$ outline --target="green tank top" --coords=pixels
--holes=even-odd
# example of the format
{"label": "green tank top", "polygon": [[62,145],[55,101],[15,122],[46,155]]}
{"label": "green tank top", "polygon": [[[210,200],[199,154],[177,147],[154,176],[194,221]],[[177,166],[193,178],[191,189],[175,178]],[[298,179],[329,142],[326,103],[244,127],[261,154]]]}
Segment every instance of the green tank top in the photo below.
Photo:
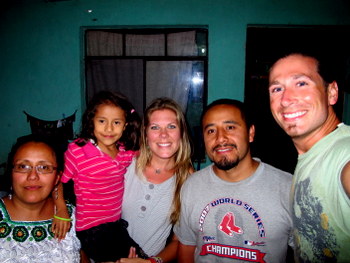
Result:
{"label": "green tank top", "polygon": [[299,155],[298,161],[293,180],[292,192],[294,231],[296,260],[303,262],[350,262],[350,200],[345,192],[340,180],[342,168],[350,161],[350,127],[340,123],[337,129],[318,142],[306,153]]}

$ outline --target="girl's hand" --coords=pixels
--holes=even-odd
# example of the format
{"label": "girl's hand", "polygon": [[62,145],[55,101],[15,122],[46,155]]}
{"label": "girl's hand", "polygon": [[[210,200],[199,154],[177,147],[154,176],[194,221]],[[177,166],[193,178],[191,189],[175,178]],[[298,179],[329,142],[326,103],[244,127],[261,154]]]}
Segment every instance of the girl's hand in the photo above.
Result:
{"label": "girl's hand", "polygon": [[[64,239],[71,226],[71,222],[69,221],[62,220],[54,217],[53,220],[52,226],[52,230],[55,235],[55,238],[59,240],[60,240]],[[65,210],[61,211],[57,211],[56,216],[62,218],[67,219],[71,219],[66,208]]]}
{"label": "girl's hand", "polygon": [[133,247],[131,247],[129,253],[128,258],[122,258],[116,263],[151,263],[149,262],[151,261],[139,258],[138,259],[138,255],[136,253],[136,249]]}
{"label": "girl's hand", "polygon": [[118,261],[116,262],[119,263],[151,263],[151,261],[145,259],[137,258],[122,258]]}
{"label": "girl's hand", "polygon": [[[56,209],[56,213],[54,217],[52,225],[52,230],[55,235],[56,239],[60,240],[64,239],[71,226],[71,221],[63,194],[63,187],[62,183],[58,183],[52,193],[52,195]],[[56,215],[57,218],[55,218]]]}
{"label": "girl's hand", "polygon": [[128,258],[138,258],[138,255],[136,253],[136,248],[134,247],[130,247],[130,249],[129,253]]}

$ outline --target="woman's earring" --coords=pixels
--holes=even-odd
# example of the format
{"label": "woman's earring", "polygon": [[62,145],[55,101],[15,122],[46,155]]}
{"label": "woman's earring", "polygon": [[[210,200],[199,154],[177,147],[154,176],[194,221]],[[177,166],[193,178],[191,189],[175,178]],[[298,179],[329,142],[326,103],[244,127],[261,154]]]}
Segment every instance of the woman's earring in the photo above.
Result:
{"label": "woman's earring", "polygon": [[10,189],[10,193],[9,191],[8,197],[11,201],[12,199],[12,197],[13,189],[11,185]]}
{"label": "woman's earring", "polygon": [[59,199],[58,198],[58,186],[56,186],[54,190],[55,200]]}

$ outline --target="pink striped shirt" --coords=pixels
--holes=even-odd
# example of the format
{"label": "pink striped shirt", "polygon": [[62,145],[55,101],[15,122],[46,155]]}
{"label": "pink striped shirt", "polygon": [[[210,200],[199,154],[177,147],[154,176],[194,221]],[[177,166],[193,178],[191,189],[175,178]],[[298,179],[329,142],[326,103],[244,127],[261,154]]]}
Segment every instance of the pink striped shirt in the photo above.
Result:
{"label": "pink striped shirt", "polygon": [[85,230],[98,225],[109,222],[113,222],[120,219],[121,215],[122,198],[124,191],[124,175],[133,158],[135,155],[135,151],[126,151],[121,148],[115,159],[104,153],[90,142],[81,147],[72,142],[65,153],[65,168],[61,180],[64,184],[73,178],[74,183],[74,190],[76,197],[76,231]]}

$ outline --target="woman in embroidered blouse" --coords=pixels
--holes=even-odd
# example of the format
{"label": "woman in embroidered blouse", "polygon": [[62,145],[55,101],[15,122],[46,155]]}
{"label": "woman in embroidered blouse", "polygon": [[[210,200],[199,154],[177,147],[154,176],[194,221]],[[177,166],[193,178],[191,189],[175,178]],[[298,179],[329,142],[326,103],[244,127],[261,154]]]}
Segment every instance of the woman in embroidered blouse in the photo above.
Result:
{"label": "woman in embroidered blouse", "polygon": [[62,169],[62,165],[59,156],[49,141],[34,135],[30,135],[19,138],[13,147],[8,159],[9,172],[12,178],[12,193],[4,198],[0,199],[0,258],[2,262],[80,262],[80,243],[75,234],[73,206],[68,206],[73,225],[64,240],[58,241],[52,231],[52,220],[54,215],[55,209],[52,193],[59,180]]}
{"label": "woman in embroidered blouse", "polygon": [[179,195],[181,186],[193,169],[191,162],[191,148],[185,118],[179,105],[174,101],[168,98],[157,98],[145,109],[141,130],[141,143],[139,156],[132,162],[125,176],[125,189],[123,201],[122,217],[129,222],[128,230],[130,235],[144,250],[151,257],[147,259],[134,258],[122,259],[119,262],[170,262],[176,258],[176,254],[178,242],[176,237],[170,238],[172,227],[178,220],[180,211],[180,200]]}

